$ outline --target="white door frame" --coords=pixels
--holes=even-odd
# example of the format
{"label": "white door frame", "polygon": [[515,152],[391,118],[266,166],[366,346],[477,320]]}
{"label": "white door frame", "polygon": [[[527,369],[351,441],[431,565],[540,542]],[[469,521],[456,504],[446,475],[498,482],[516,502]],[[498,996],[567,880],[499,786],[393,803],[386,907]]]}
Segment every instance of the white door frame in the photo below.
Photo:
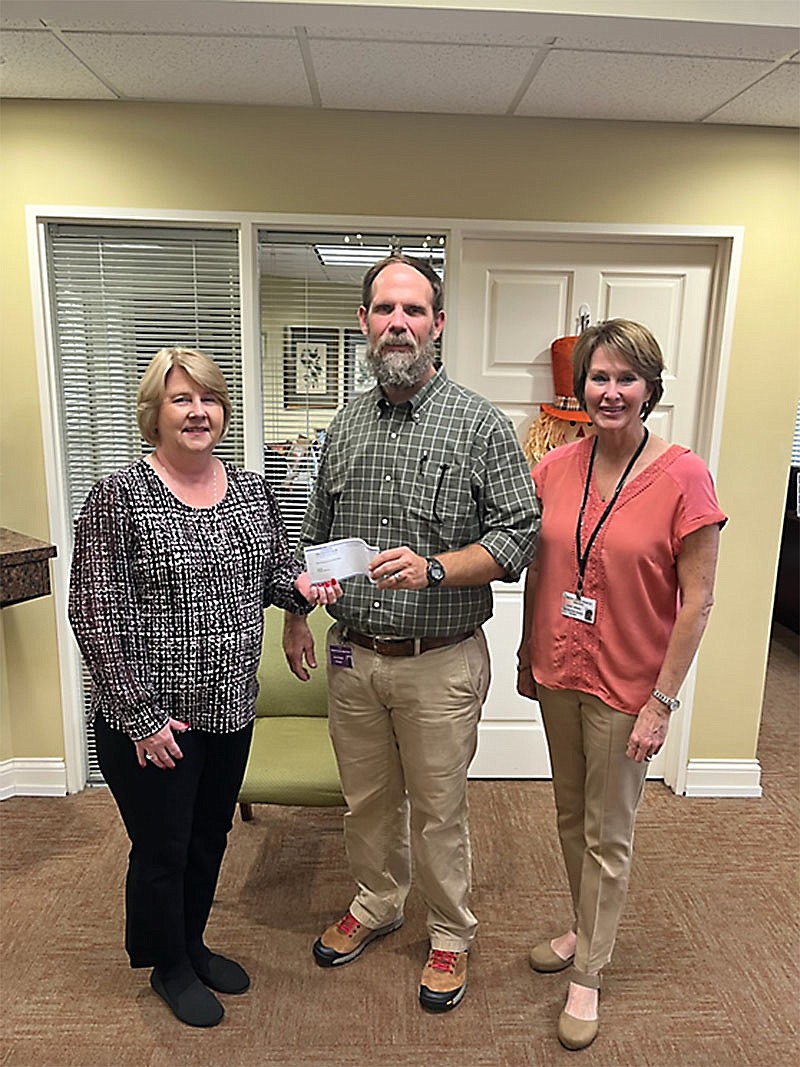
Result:
{"label": "white door frame", "polygon": [[[463,320],[458,308],[462,244],[465,239],[582,242],[670,244],[700,243],[715,248],[714,271],[706,344],[706,357],[702,382],[695,450],[706,462],[713,475],[717,473],[734,316],[744,232],[743,227],[692,227],[627,225],[489,222],[455,225],[448,236],[447,257],[448,324],[444,341],[448,370],[458,380],[459,328]],[[696,675],[696,659],[682,687],[682,707],[674,716],[660,762],[665,783],[679,796],[686,792],[688,753]]]}
{"label": "white door frame", "polygon": [[[255,246],[258,229],[388,231],[447,233],[447,261],[448,319],[444,352],[454,377],[458,377],[458,289],[461,246],[465,237],[564,241],[699,242],[716,246],[713,310],[709,330],[707,371],[704,377],[697,450],[715,475],[718,461],[744,230],[738,226],[638,225],[408,217],[151,210],[64,205],[28,205],[26,209],[32,303],[51,541],[62,548],[52,564],[60,670],[67,792],[78,792],[86,782],[79,657],[66,614],[72,539],[63,480],[63,453],[54,357],[50,343],[49,305],[42,228],[46,221],[70,221],[239,227],[241,238],[241,287],[245,445],[247,465],[260,469],[262,431],[253,412],[260,413],[259,394],[258,277]],[[685,793],[694,669],[684,686],[686,712],[682,709],[668,734],[664,780],[678,794]]]}

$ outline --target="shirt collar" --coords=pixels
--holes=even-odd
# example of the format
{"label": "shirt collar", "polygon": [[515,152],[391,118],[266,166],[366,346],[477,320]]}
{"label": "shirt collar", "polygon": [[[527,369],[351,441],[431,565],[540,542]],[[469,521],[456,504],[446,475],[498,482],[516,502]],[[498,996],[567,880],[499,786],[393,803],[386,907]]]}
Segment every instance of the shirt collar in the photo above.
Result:
{"label": "shirt collar", "polygon": [[444,388],[447,382],[447,375],[442,363],[437,361],[435,365],[435,372],[432,378],[427,382],[407,401],[399,405],[392,404],[383,392],[381,387],[377,386],[376,410],[379,418],[394,412],[405,411],[407,418],[418,422],[420,408]]}

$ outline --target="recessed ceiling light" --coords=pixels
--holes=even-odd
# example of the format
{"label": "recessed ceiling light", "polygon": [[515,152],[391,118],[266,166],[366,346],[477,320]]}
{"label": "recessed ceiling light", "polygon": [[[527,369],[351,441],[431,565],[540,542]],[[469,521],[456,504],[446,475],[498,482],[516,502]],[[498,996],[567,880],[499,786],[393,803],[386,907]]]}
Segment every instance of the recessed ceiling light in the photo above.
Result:
{"label": "recessed ceiling light", "polygon": [[[315,251],[322,264],[328,266],[346,266],[367,268],[372,264],[391,254],[393,246],[389,244],[354,244],[345,237],[345,243],[340,245],[314,244]],[[401,248],[402,253],[428,261],[438,273],[442,274],[445,258],[444,246],[430,247],[423,245],[406,245]]]}

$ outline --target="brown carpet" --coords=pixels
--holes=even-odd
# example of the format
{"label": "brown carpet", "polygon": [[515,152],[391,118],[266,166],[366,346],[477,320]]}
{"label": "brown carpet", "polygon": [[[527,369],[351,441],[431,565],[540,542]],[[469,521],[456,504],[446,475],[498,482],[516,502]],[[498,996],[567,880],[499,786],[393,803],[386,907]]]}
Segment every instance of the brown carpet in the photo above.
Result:
{"label": "brown carpet", "polygon": [[253,975],[253,989],[244,997],[227,997],[225,1021],[213,1031],[194,1031],[178,1024],[148,986],[147,972],[129,970],[122,948],[122,883],[127,842],[110,796],[101,789],[66,798],[13,798],[0,805],[2,877],[0,961],[1,1067],[102,1067],[188,1065],[205,1067],[534,1067],[563,1064],[641,1067],[784,1067],[800,1058],[798,994],[798,660],[796,638],[782,629],[772,643],[760,745],[764,792],[763,799],[677,799],[659,783],[649,785],[638,825],[636,858],[629,900],[612,966],[606,969],[600,1038],[584,1053],[568,1053],[558,1044],[554,1030],[568,978],[532,974],[525,958],[530,941],[561,929],[568,919],[567,895],[555,835],[549,782],[473,782],[471,792],[476,912],[483,923],[471,958],[470,988],[463,1005],[446,1017],[429,1016],[416,1003],[417,982],[427,949],[420,898],[412,893],[403,930],[367,949],[361,960],[338,971],[320,970],[310,958],[310,945],[321,928],[346,907],[351,895],[337,810],[257,808],[255,822],[234,826],[211,926],[209,942],[241,959]]}

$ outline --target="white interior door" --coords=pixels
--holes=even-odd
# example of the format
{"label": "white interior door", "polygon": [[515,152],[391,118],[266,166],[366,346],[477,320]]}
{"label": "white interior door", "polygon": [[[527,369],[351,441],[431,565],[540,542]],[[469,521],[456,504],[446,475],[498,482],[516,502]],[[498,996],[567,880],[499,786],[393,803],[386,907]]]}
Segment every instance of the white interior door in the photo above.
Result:
{"label": "white interior door", "polygon": [[[511,239],[464,238],[454,306],[458,317],[458,342],[447,354],[448,371],[455,379],[491,400],[510,416],[523,439],[531,422],[538,416],[540,403],[554,399],[549,345],[557,337],[574,334],[581,304],[589,306],[592,323],[621,316],[645,323],[658,339],[665,356],[664,397],[648,421],[652,431],[672,441],[696,448],[709,334],[717,249],[713,243]],[[495,615],[486,628],[493,664],[493,679],[479,733],[479,747],[470,772],[473,777],[547,777],[551,773],[538,706],[516,694],[515,655],[522,610],[522,583],[512,586],[495,582]],[[661,755],[650,769],[651,776],[662,776]]]}

